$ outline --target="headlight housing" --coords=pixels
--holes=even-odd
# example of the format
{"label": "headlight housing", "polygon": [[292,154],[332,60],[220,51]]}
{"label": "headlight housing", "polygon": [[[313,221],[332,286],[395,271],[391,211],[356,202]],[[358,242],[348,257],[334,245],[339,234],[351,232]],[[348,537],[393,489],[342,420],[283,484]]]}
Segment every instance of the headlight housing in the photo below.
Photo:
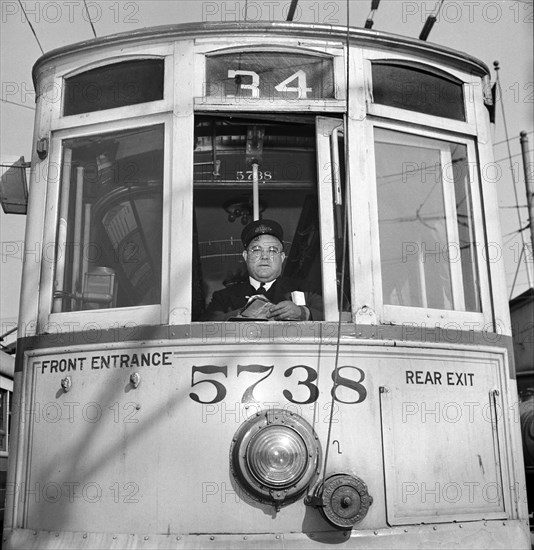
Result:
{"label": "headlight housing", "polygon": [[299,498],[319,473],[321,458],[321,449],[317,436],[308,422],[298,415],[281,409],[263,410],[241,425],[234,436],[230,451],[230,463],[232,473],[243,490],[252,498],[260,502],[274,505],[277,509]]}

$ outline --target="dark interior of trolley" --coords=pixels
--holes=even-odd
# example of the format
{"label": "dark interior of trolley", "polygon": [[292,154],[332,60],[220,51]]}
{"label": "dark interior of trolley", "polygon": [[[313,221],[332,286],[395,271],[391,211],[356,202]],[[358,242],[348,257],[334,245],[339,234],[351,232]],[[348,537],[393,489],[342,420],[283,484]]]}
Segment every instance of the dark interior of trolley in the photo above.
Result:
{"label": "dark interior of trolley", "polygon": [[253,220],[252,163],[257,161],[259,168],[259,207],[261,218],[278,220],[284,230],[284,247],[287,254],[283,274],[303,281],[320,293],[321,287],[320,243],[315,148],[315,127],[295,117],[294,122],[278,122],[274,119],[256,120],[210,117],[197,117],[195,129],[194,173],[194,240],[193,319],[197,319],[214,291],[248,278],[242,255],[243,247],[240,237],[243,227]]}

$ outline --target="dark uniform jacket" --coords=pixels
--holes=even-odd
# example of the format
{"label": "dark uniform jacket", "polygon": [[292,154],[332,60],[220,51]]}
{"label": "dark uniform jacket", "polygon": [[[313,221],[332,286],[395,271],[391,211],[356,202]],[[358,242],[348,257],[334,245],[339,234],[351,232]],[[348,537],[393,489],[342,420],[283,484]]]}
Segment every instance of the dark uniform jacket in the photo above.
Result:
{"label": "dark uniform jacket", "polygon": [[[236,316],[245,305],[250,297],[259,293],[248,281],[239,282],[222,290],[214,292],[212,300],[203,316],[203,320],[221,321]],[[305,298],[305,305],[310,311],[311,316],[309,320],[323,320],[323,308],[322,297],[318,294],[305,289],[300,281],[285,277],[278,277],[265,294],[269,301],[275,304],[285,300],[291,301],[291,291],[302,291]]]}

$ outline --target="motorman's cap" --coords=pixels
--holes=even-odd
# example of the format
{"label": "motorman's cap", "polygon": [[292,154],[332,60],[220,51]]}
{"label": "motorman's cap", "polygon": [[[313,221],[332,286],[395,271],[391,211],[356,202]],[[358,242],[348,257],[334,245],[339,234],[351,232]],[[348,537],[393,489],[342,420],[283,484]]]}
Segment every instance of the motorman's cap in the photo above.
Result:
{"label": "motorman's cap", "polygon": [[283,244],[283,231],[281,226],[277,222],[270,220],[257,220],[247,225],[242,231],[241,238],[244,247],[247,248],[251,241],[255,238],[261,235],[271,235],[277,238]]}

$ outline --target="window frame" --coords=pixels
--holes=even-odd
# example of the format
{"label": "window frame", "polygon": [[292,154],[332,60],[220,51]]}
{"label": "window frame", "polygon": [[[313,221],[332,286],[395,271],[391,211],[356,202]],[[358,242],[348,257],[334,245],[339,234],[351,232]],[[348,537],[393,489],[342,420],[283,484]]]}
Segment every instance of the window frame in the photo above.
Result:
{"label": "window frame", "polygon": [[[0,376],[0,390],[5,392],[6,399],[2,401],[3,411],[3,415],[5,420],[6,426],[5,433],[1,434],[5,436],[5,450],[0,449],[0,457],[8,457],[9,451],[9,441],[10,437],[9,424],[9,420],[10,410],[12,409],[13,391],[13,381],[3,376]],[[0,426],[0,430],[3,432],[2,426]]]}
{"label": "window frame", "polygon": [[[493,204],[492,188],[483,190],[479,163],[488,158],[489,139],[485,109],[482,103],[482,89],[480,77],[436,63],[428,64],[418,56],[397,53],[391,50],[383,51],[356,48],[351,54],[350,88],[355,91],[348,103],[347,132],[349,143],[347,164],[349,168],[347,194],[351,206],[349,223],[352,318],[355,323],[369,325],[389,324],[402,325],[406,324],[432,328],[453,326],[454,330],[502,330],[496,324],[497,307],[492,296],[501,277],[485,257],[487,242],[501,242],[495,237],[492,225],[485,227],[486,206]],[[478,244],[475,248],[479,285],[481,312],[473,312],[384,305],[382,295],[382,282],[378,214],[374,136],[374,127],[407,133],[417,137],[464,144],[467,148],[468,161],[470,168],[470,188],[475,239]],[[440,76],[447,75],[464,83],[465,122],[372,103],[372,61],[389,61],[436,73]],[[364,180],[368,185],[358,186]]]}
{"label": "window frame", "polygon": [[[313,129],[315,140],[313,163],[318,172],[316,185],[313,190],[317,193],[318,209],[317,213],[320,229],[319,239],[320,244],[319,248],[321,272],[321,290],[325,316],[324,321],[338,321],[337,295],[335,291],[335,285],[328,284],[327,281],[335,280],[336,274],[336,264],[333,260],[335,252],[334,225],[332,190],[329,159],[330,153],[330,139],[326,132],[331,127],[344,125],[343,119],[331,117],[316,116],[314,117]],[[238,117],[239,113],[235,111],[233,113]],[[286,247],[286,256],[290,248]],[[201,116],[203,114],[198,112],[196,114]],[[204,321],[195,320],[195,323]]]}
{"label": "window frame", "polygon": [[[346,112],[347,107],[346,92],[346,46],[341,44],[324,47],[324,42],[294,40],[294,45],[289,48],[287,42],[277,37],[267,44],[258,44],[255,38],[243,38],[237,45],[226,38],[216,40],[212,38],[198,39],[190,46],[193,58],[191,62],[195,72],[194,82],[183,85],[192,86],[193,98],[191,125],[195,116],[214,111],[238,116],[240,112],[253,113],[325,113],[314,117],[316,134],[318,130],[318,119],[323,117],[343,123],[341,119],[333,119],[333,114]],[[206,57],[210,55],[238,53],[241,52],[279,52],[298,53],[333,58],[334,86],[334,99],[284,101],[260,98],[249,104],[241,98],[215,98],[203,95],[206,69]],[[338,321],[338,303],[327,305],[326,295],[329,291],[328,278],[332,271],[335,279],[335,262],[330,262],[331,269],[325,268],[325,243],[334,243],[333,234],[329,237],[323,234],[325,227],[334,227],[333,214],[330,214],[332,221],[327,221],[333,202],[326,197],[332,196],[332,191],[325,188],[323,178],[318,174],[317,190],[319,201],[319,211],[321,252],[323,301],[325,317],[325,321]],[[171,312],[171,319],[181,318],[181,322],[191,322],[191,310],[186,317],[183,312],[183,304],[188,303],[191,309],[191,276],[188,281],[179,289],[183,296],[187,291],[189,297],[187,303],[182,299],[180,308],[174,292],[175,307]],[[184,249],[184,255],[189,251],[189,273],[192,273],[192,245],[188,244]],[[193,158],[192,135],[191,131],[190,163],[192,172]],[[319,143],[316,143],[316,162],[319,163],[320,150]],[[188,223],[192,229],[192,206],[189,217],[182,222]],[[327,200],[328,207],[324,208],[323,199]],[[192,203],[192,185],[191,187],[191,205]],[[176,260],[170,259],[176,264]]]}
{"label": "window frame", "polygon": [[[477,84],[470,78],[466,79],[466,74],[450,68],[445,68],[435,64],[431,65],[422,62],[420,58],[415,58],[390,52],[384,53],[366,49],[363,53],[365,58],[364,65],[365,80],[368,84],[366,88],[366,99],[368,115],[410,123],[445,131],[454,131],[477,136],[477,118],[475,110],[476,105],[474,88]],[[423,70],[429,73],[433,73],[442,78],[449,76],[453,80],[463,82],[464,105],[466,120],[462,121],[379,104],[373,102],[373,88],[372,65],[373,61],[385,63],[390,62],[400,66]]]}
{"label": "window frame", "polygon": [[[169,278],[168,259],[170,252],[169,230],[170,216],[169,210],[164,208],[162,222],[161,297],[160,304],[64,312],[52,312],[56,266],[56,255],[47,246],[43,251],[43,258],[49,259],[41,263],[41,272],[42,290],[39,296],[39,327],[62,327],[62,331],[75,331],[92,328],[104,329],[141,324],[155,325],[168,322]],[[170,199],[171,189],[172,143],[173,120],[172,113],[161,113],[148,116],[95,124],[67,130],[58,130],[52,133],[48,179],[48,189],[46,201],[46,223],[44,233],[44,243],[54,243],[54,250],[57,243],[57,232],[59,217],[62,173],[61,169],[63,160],[64,140],[114,133],[124,130],[137,129],[159,125],[163,125],[164,137],[163,194],[163,204],[167,204]],[[52,167],[56,169],[52,176]]]}
{"label": "window frame", "polygon": [[[146,55],[142,56],[134,56],[120,57],[114,60],[107,59],[105,63],[97,63],[90,67],[84,67],[82,71],[78,70],[62,77],[62,87],[63,93],[61,99],[61,116],[63,119],[82,115],[88,115],[94,113],[99,113],[117,110],[125,107],[134,108],[139,105],[145,105],[165,101],[165,90],[168,89],[168,82],[166,86],[165,77],[167,71],[165,65],[166,57],[161,55]],[[163,61],[162,86],[162,97],[160,98],[143,101],[101,109],[97,109],[70,114],[65,114],[66,104],[67,104],[66,95],[67,81],[78,76],[81,76],[89,72],[130,62],[137,62],[140,61]]]}
{"label": "window frame", "polygon": [[[102,123],[129,118],[144,116],[155,113],[173,110],[174,88],[174,62],[173,58],[174,50],[172,45],[145,47],[134,47],[126,49],[119,55],[115,54],[107,57],[104,51],[87,57],[87,62],[82,66],[75,62],[64,65],[55,73],[53,86],[57,90],[61,90],[59,100],[52,103],[51,131],[73,128],[79,128],[89,125]],[[98,111],[73,115],[63,115],[65,79],[72,77],[91,70],[122,62],[140,60],[145,59],[164,59],[164,74],[163,99]]]}
{"label": "window frame", "polygon": [[[49,186],[46,192],[42,256],[49,259],[41,264],[38,314],[39,332],[50,323],[63,323],[71,331],[73,322],[96,321],[99,328],[126,326],[132,322],[143,324],[186,324],[191,322],[191,274],[185,279],[172,274],[192,273],[193,135],[195,115],[216,111],[223,113],[277,112],[314,113],[316,118],[325,117],[341,122],[335,115],[346,112],[345,137],[352,144],[345,161],[348,169],[345,197],[350,206],[348,229],[352,319],[362,324],[417,322],[435,322],[439,325],[461,316],[468,322],[494,322],[489,279],[495,292],[493,267],[481,256],[483,246],[476,246],[482,313],[385,306],[382,300],[374,144],[374,126],[435,139],[467,144],[469,163],[486,159],[488,149],[483,107],[478,103],[482,94],[477,77],[447,67],[426,65],[417,57],[350,46],[350,102],[346,97],[346,45],[336,41],[328,45],[311,39],[293,40],[291,45],[276,37],[268,44],[258,44],[255,37],[241,37],[238,46],[226,37],[210,37],[175,41],[158,45],[126,46],[119,56],[113,47],[82,56],[88,61],[80,68],[78,55],[57,68],[52,78],[53,85],[62,91],[65,78],[108,64],[137,59],[165,58],[164,95],[162,100],[69,116],[62,116],[63,98],[44,106],[50,125],[50,150],[47,165]],[[162,255],[162,295],[160,305],[115,308],[111,317],[108,309],[73,312],[51,313],[55,263],[50,261],[50,243],[55,243],[58,218],[60,181],[57,170],[62,158],[62,140],[94,134],[159,124],[165,124],[163,203],[170,206],[164,209]],[[202,95],[207,55],[240,51],[298,52],[333,58],[335,98],[316,101],[298,100],[298,109],[295,101],[260,99],[248,106],[239,98],[218,101]],[[459,121],[372,103],[372,60],[389,61],[450,76],[464,83],[466,121]],[[487,240],[482,207],[481,175],[479,169],[472,172],[476,180],[470,182],[474,229],[477,243],[493,242],[494,230],[489,226]],[[338,321],[338,305],[327,308],[325,300],[325,321]],[[181,254],[170,255],[170,241],[181,243]],[[318,173],[318,192],[323,200],[328,194]],[[358,180],[370,183],[363,188],[356,188]],[[323,274],[323,290],[327,290],[327,277]],[[325,223],[324,214],[320,208],[321,225]],[[321,153],[317,142],[317,161]],[[334,203],[328,199],[328,210]]]}
{"label": "window frame", "polygon": [[[52,312],[56,261],[57,229],[59,218],[63,140],[163,124],[164,133],[163,204],[169,204],[178,193],[173,193],[173,174],[177,174],[176,156],[172,146],[174,135],[179,135],[183,132],[177,119],[178,106],[174,102],[176,86],[175,77],[180,66],[176,61],[179,51],[184,49],[183,41],[163,44],[126,46],[119,54],[113,46],[74,56],[64,63],[58,64],[48,87],[61,91],[56,101],[49,101],[45,106],[48,110],[50,144],[46,169],[47,189],[44,197],[45,211],[41,253],[42,260],[39,274],[40,288],[37,311],[38,332],[70,332],[87,329],[104,329],[143,325],[158,325],[167,323],[172,309],[169,261],[172,212],[164,208],[162,221],[161,298],[159,304],[66,312]],[[163,99],[98,111],[64,116],[63,112],[65,79],[93,69],[125,61],[133,61],[143,59],[164,59]],[[80,66],[80,56],[85,62]]]}
{"label": "window frame", "polygon": [[[463,123],[467,122],[466,97],[466,90],[465,83],[459,78],[434,66],[431,67],[419,61],[408,61],[404,58],[400,59],[389,57],[385,59],[379,58],[370,60],[370,67],[371,83],[370,92],[373,100],[370,103],[370,107],[381,106],[389,107],[395,109],[412,113],[420,113],[427,117],[429,116],[441,120],[451,120],[457,122]],[[373,66],[393,66],[434,75],[441,80],[446,80],[459,86],[462,92],[465,120],[452,117],[434,115],[413,109],[399,107],[395,107],[382,103],[374,102],[374,87]]]}
{"label": "window frame", "polygon": [[[300,41],[294,41],[294,47],[288,47],[287,42],[282,42],[280,38],[273,37],[273,41],[262,45],[254,41],[249,42],[245,40],[238,45],[229,46],[227,41],[221,40],[220,45],[215,47],[213,37],[207,44],[200,40],[196,41],[195,56],[195,66],[197,75],[194,88],[194,104],[195,112],[208,111],[235,111],[274,112],[338,112],[342,113],[346,110],[345,61],[345,48],[341,46],[332,46],[325,49],[323,43],[320,48],[311,42],[304,44]],[[210,56],[237,53],[248,53],[250,52],[289,53],[293,54],[297,53],[333,59],[334,89],[334,98],[329,98],[313,100],[305,100],[301,99],[289,101],[283,99],[261,98],[255,98],[252,102],[240,97],[232,98],[223,98],[204,95],[204,87],[206,68],[206,58]]]}
{"label": "window frame", "polygon": [[[456,330],[482,330],[493,323],[493,306],[489,289],[487,262],[485,255],[486,234],[482,211],[482,201],[479,169],[469,170],[469,185],[473,216],[472,220],[475,236],[475,248],[474,253],[477,263],[477,274],[479,285],[481,312],[471,312],[460,309],[449,310],[385,304],[383,298],[378,211],[378,195],[375,159],[375,127],[408,134],[412,140],[424,143],[426,138],[439,141],[461,144],[466,146],[469,167],[476,166],[476,149],[474,137],[446,134],[428,129],[415,128],[411,125],[381,120],[370,120],[373,147],[370,150],[369,160],[372,177],[370,183],[376,201],[372,210],[372,231],[376,236],[373,245],[376,249],[374,265],[375,304],[374,308],[382,322],[391,322],[398,325],[411,324],[438,326],[453,325]],[[454,188],[452,184],[447,191],[443,185],[447,229],[447,246],[459,244],[451,241],[449,227],[457,222],[451,218],[455,213]],[[457,261],[453,271],[452,266],[456,263],[451,261],[451,282],[453,301],[456,308],[456,301],[463,295],[461,263]]]}
{"label": "window frame", "polygon": [[[339,318],[339,300],[337,284],[331,284],[332,281],[337,282],[337,267],[335,221],[333,212],[334,208],[334,200],[332,170],[334,166],[331,150],[331,139],[333,131],[337,129],[341,133],[345,133],[345,119],[323,116],[317,116],[316,121],[316,142],[317,184],[319,203],[319,213],[321,252],[322,280],[324,316],[324,322],[337,322]],[[349,238],[349,254],[346,260],[345,269],[350,271],[350,281],[353,280],[351,263],[349,259],[352,243]],[[350,202],[346,181],[345,188],[344,200],[349,201],[348,206],[350,212]],[[349,321],[349,315],[342,314],[342,321]],[[350,219],[348,219],[349,229],[346,234],[351,235],[350,226]],[[338,154],[346,154],[343,150]],[[349,293],[353,298],[353,292]],[[345,209],[344,203],[341,208]]]}

